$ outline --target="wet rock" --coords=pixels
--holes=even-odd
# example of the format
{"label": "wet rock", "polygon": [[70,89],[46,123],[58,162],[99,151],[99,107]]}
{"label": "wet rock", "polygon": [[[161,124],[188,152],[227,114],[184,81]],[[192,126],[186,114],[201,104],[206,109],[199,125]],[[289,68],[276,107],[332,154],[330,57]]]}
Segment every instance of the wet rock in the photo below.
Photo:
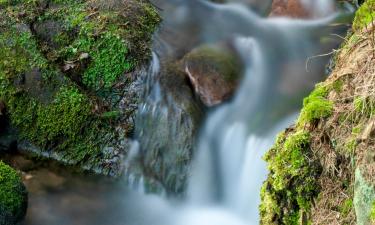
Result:
{"label": "wet rock", "polygon": [[184,57],[183,64],[184,69],[193,86],[195,91],[206,106],[212,106],[217,105],[230,98],[236,90],[240,78],[241,70],[241,65],[233,54],[228,50],[219,46],[202,46],[193,50]]}
{"label": "wet rock", "polygon": [[0,133],[0,153],[5,152],[10,152],[17,149],[17,136],[16,136],[10,132],[6,131],[2,133]]}
{"label": "wet rock", "polygon": [[304,7],[301,2],[301,0],[274,0],[272,4],[271,12],[270,13],[270,17],[276,17],[283,16],[295,18],[306,18],[311,17],[311,15]]}
{"label": "wet rock", "polygon": [[61,162],[104,175],[119,176],[123,173],[124,158],[129,150],[135,124],[134,120],[142,87],[139,89],[138,69],[149,59],[152,34],[159,21],[157,11],[146,1],[130,0],[125,2],[119,1],[93,1],[89,3],[78,1],[39,1],[35,4],[29,4],[18,0],[11,4],[5,3],[7,9],[0,7],[0,57],[7,60],[0,60],[0,76],[1,80],[0,91],[2,99],[6,104],[10,123],[18,133],[12,136],[0,134],[0,151],[15,145],[21,152],[32,153],[44,158],[51,158]]}
{"label": "wet rock", "polygon": [[[188,84],[185,75],[175,63],[166,63],[161,71],[159,85],[155,88],[156,92],[148,98],[138,114],[138,127],[136,127],[136,132],[139,136],[141,159],[145,174],[153,178],[161,183],[166,191],[171,194],[180,194],[185,188],[188,175],[188,170],[192,157],[194,149],[194,145],[200,122],[203,116],[202,105],[195,99],[191,89]],[[158,87],[161,91],[158,97]]]}
{"label": "wet rock", "polygon": [[6,115],[6,107],[4,102],[0,100],[0,153],[4,152],[8,152],[12,150],[16,149],[17,142],[17,138],[14,134],[13,130],[9,127],[9,124],[8,119]]}

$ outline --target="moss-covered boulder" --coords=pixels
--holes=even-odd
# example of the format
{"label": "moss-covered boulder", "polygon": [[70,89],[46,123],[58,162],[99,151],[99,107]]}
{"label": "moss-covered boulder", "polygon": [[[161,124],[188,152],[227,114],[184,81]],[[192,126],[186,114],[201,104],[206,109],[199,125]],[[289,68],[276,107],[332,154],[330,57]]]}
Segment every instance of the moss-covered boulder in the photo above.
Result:
{"label": "moss-covered boulder", "polygon": [[121,159],[129,150],[129,140],[134,128],[134,119],[141,90],[136,83],[141,81],[136,70],[149,59],[152,33],[160,20],[158,14],[148,1],[139,0],[87,1],[34,0],[26,1],[2,0],[0,6],[0,101],[5,103],[11,126],[16,128],[19,138],[19,148],[35,151],[39,154],[47,155],[62,161],[106,174],[120,174]]}
{"label": "moss-covered boulder", "polygon": [[20,176],[17,172],[7,165],[0,161],[0,225],[13,225],[19,222],[25,217],[27,208],[27,193],[26,189],[21,180]]}
{"label": "moss-covered boulder", "polygon": [[[369,22],[363,14],[372,13],[372,1],[368,0],[357,13],[353,32],[349,34],[348,38],[335,57],[335,67],[329,78],[324,82],[316,86],[315,90],[304,101],[304,105],[296,125],[281,134],[275,145],[267,154],[265,158],[269,166],[270,174],[262,189],[261,218],[262,224],[373,224],[375,216],[374,178],[375,164],[374,156],[375,126],[374,120],[375,112],[374,107],[375,97],[372,90],[375,86],[373,77],[374,67],[373,30],[368,26]],[[357,21],[364,21],[359,27]]]}
{"label": "moss-covered boulder", "polygon": [[217,44],[215,45],[208,45],[199,47],[194,49],[183,58],[182,66],[191,82],[195,91],[199,96],[203,103],[208,106],[213,106],[219,104],[228,99],[233,95],[238,86],[238,84],[241,78],[241,66],[239,61],[231,50],[227,47],[222,45]]}

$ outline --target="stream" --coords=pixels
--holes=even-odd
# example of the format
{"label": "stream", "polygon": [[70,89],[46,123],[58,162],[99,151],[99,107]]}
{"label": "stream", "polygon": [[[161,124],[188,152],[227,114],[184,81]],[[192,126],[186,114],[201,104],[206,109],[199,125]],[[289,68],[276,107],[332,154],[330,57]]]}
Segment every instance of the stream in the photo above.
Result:
{"label": "stream", "polygon": [[[167,198],[127,188],[125,182],[78,174],[47,162],[41,165],[32,165],[31,161],[21,156],[13,156],[10,160],[12,165],[24,171],[23,178],[29,192],[29,209],[24,225],[193,225],[247,225],[259,223],[258,206],[260,202],[260,189],[267,175],[267,167],[261,156],[273,145],[276,134],[291,125],[297,118],[296,112],[300,109],[303,97],[313,89],[314,85],[325,78],[325,69],[330,57],[322,57],[310,60],[310,57],[331,52],[341,41],[330,33],[342,33],[345,29],[328,25],[338,22],[343,15],[333,9],[333,1],[306,1],[315,16],[313,20],[278,18],[264,18],[259,15],[263,9],[264,1],[251,1],[251,5],[245,5],[244,1],[235,1],[231,4],[216,4],[198,0],[185,1],[173,0],[159,1],[154,4],[159,4],[164,20],[162,29],[173,30],[181,36],[190,37],[190,42],[169,37],[168,41],[160,33],[155,34],[155,44],[152,63],[146,78],[149,82],[144,101],[141,105],[140,115],[157,120],[155,115],[163,115],[168,112],[165,106],[170,104],[167,91],[158,83],[162,74],[163,61],[171,59],[177,60],[182,51],[208,43],[229,42],[243,64],[244,77],[237,92],[231,101],[210,111],[201,129],[197,144],[195,157],[188,180],[186,196],[175,198]],[[155,136],[142,133],[140,143],[154,141]],[[138,126],[154,132],[159,132],[141,121]],[[173,126],[171,134],[179,134],[181,127]],[[179,144],[171,143],[170,148],[175,148]]]}

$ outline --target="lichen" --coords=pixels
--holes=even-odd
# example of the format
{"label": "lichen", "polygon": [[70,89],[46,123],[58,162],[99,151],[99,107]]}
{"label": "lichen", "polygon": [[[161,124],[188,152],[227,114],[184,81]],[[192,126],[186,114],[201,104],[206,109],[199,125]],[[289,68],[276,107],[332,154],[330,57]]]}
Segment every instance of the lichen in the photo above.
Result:
{"label": "lichen", "polygon": [[357,224],[361,225],[365,225],[370,224],[373,203],[375,200],[375,190],[373,186],[368,183],[362,175],[360,169],[357,169],[355,173],[355,187],[354,204],[357,217]]}

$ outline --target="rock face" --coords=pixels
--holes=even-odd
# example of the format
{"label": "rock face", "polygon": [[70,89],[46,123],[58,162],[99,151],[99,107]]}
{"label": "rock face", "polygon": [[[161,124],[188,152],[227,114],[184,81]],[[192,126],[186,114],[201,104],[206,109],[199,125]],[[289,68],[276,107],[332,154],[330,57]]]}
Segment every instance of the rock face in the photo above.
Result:
{"label": "rock face", "polygon": [[[141,91],[139,85],[138,68],[150,58],[151,36],[160,19],[154,8],[148,2],[139,0],[115,1],[50,1],[38,0],[31,3],[20,1],[0,1],[0,58],[5,60],[0,60],[0,100],[6,107],[6,114],[9,119],[9,125],[17,130],[17,146],[22,150],[57,159],[63,162],[108,175],[120,175],[124,158],[129,150],[134,127],[134,120]],[[11,135],[4,130],[0,135],[0,144]],[[3,111],[1,107],[0,121],[3,117]]]}
{"label": "rock face", "polygon": [[203,103],[207,106],[214,106],[219,104],[231,97],[234,93],[240,80],[241,66],[238,59],[228,50],[213,46],[202,46],[204,47],[199,47],[193,50],[184,57],[182,61],[182,65],[192,84],[196,93],[198,94]]}
{"label": "rock face", "polygon": [[10,167],[1,162],[0,163],[0,225],[14,225],[19,223],[25,217],[27,208],[27,193],[26,189],[21,180],[21,177]]}
{"label": "rock face", "polygon": [[316,86],[315,90],[304,101],[304,106],[296,125],[280,134],[275,145],[266,155],[270,173],[262,189],[261,220],[263,224],[355,224],[366,225],[375,223],[375,173],[374,146],[375,136],[374,107],[375,97],[372,92],[375,85],[373,80],[374,62],[374,57],[367,57],[373,42],[372,29],[364,28],[369,22],[370,14],[374,12],[375,1],[368,0],[357,13],[354,25],[354,33],[349,36],[346,43],[335,57],[335,67],[329,78],[324,82]]}

